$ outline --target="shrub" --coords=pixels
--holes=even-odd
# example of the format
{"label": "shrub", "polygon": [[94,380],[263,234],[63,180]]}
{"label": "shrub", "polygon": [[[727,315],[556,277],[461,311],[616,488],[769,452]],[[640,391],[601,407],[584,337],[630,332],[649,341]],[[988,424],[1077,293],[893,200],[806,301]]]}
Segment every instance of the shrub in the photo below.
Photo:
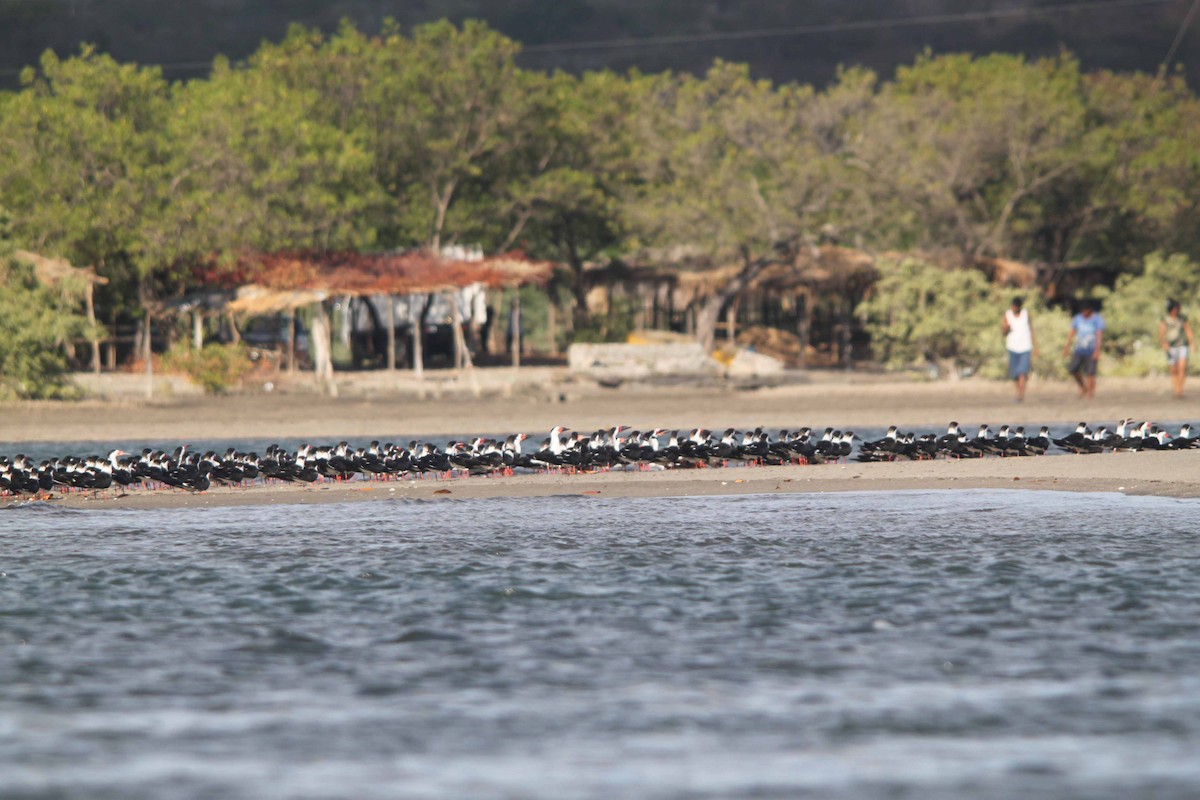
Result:
{"label": "shrub", "polygon": [[889,367],[905,367],[932,363],[956,373],[976,371],[984,362],[998,357],[1004,350],[999,334],[999,315],[1004,306],[997,291],[980,272],[967,269],[945,270],[919,259],[907,258],[897,261],[880,261],[880,276],[871,297],[859,304],[855,312],[863,317],[877,355]]}
{"label": "shrub", "polygon": [[223,393],[233,386],[252,369],[253,365],[246,347],[241,344],[209,344],[196,351],[183,342],[178,342],[163,356],[163,364],[166,369],[182,373],[188,376],[190,380],[211,394]]}
{"label": "shrub", "polygon": [[87,329],[87,322],[82,316],[59,308],[54,295],[35,280],[32,267],[0,257],[0,398],[53,399],[72,399],[79,395],[78,389],[67,379],[67,363],[62,351],[63,343],[83,335]]}
{"label": "shrub", "polygon": [[[1159,339],[1159,323],[1165,314],[1166,300],[1173,299],[1181,303],[1185,314],[1200,315],[1200,266],[1181,254],[1165,255],[1157,252],[1146,256],[1142,274],[1121,276],[1113,289],[1100,291],[1106,325],[1104,348],[1117,363],[1110,374],[1141,376],[1166,370]],[[1198,323],[1193,320],[1193,332]]]}
{"label": "shrub", "polygon": [[579,343],[600,343],[625,342],[636,327],[636,301],[631,297],[614,297],[606,314],[590,316],[586,325],[576,328],[572,340]]}

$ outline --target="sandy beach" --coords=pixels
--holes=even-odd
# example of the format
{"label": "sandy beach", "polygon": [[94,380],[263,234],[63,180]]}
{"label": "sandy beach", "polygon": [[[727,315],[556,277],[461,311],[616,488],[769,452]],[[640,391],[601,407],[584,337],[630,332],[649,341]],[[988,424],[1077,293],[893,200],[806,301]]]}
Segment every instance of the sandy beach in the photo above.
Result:
{"label": "sandy beach", "polygon": [[436,378],[417,385],[404,373],[353,373],[343,380],[339,398],[315,394],[306,382],[224,396],[180,393],[148,400],[139,396],[139,376],[115,376],[103,386],[107,398],[74,403],[30,402],[0,405],[0,453],[15,444],[33,441],[87,441],[102,444],[147,440],[178,441],[281,437],[326,441],[462,435],[470,433],[528,432],[538,442],[552,426],[562,424],[584,431],[621,424],[637,428],[811,427],[864,428],[897,424],[913,430],[942,430],[951,419],[969,425],[1075,423],[1110,424],[1125,416],[1164,422],[1199,421],[1200,406],[1195,399],[1174,400],[1166,379],[1103,380],[1095,400],[1080,401],[1072,383],[1034,382],[1025,403],[1015,405],[1010,384],[990,381],[928,382],[868,374],[812,372],[786,385],[758,388],[734,388],[718,384],[698,386],[650,386],[634,384],[613,389],[569,379],[564,370],[480,370],[478,396],[465,381]]}
{"label": "sandy beach", "polygon": [[1006,489],[1105,492],[1185,498],[1200,498],[1200,451],[974,459],[970,460],[806,466],[752,467],[644,472],[618,471],[576,475],[537,474],[440,480],[430,477],[379,482],[361,481],[307,485],[290,484],[241,488],[218,487],[197,495],[182,490],[133,491],[121,496],[111,492],[95,499],[84,493],[56,496],[54,504],[71,508],[196,508],[247,505],[299,504],[409,500],[437,501],[505,497],[583,496],[601,498],[915,490]]}
{"label": "sandy beach", "polygon": [[[425,384],[423,399],[403,377],[387,383],[372,375],[345,386],[339,398],[325,397],[299,386],[219,397],[185,393],[147,400],[116,391],[106,399],[74,403],[24,403],[7,405],[0,417],[0,443],[3,453],[33,441],[89,441],[99,449],[132,440],[186,441],[281,437],[324,441],[399,438],[410,435],[448,436],[470,432],[528,432],[537,439],[557,423],[585,431],[618,423],[638,427],[869,427],[897,424],[916,430],[939,430],[952,418],[966,424],[1062,424],[1081,420],[1105,425],[1125,416],[1179,423],[1198,413],[1194,401],[1173,399],[1163,380],[1105,381],[1097,400],[1082,402],[1065,382],[1034,385],[1025,404],[1015,405],[1008,384],[979,381],[932,383],[865,375],[819,374],[790,385],[752,389],[706,386],[606,388],[568,380],[553,370],[530,370],[514,379],[505,369],[488,375],[477,396],[465,385],[444,381]],[[596,473],[580,475],[533,474],[440,481],[434,478],[254,487],[250,489],[214,488],[203,494],[172,491],[55,495],[54,503],[69,507],[139,508],[420,499],[425,500],[568,494],[607,497],[710,495],[752,493],[989,488],[1052,489],[1200,498],[1200,455],[1199,451],[956,461]]]}

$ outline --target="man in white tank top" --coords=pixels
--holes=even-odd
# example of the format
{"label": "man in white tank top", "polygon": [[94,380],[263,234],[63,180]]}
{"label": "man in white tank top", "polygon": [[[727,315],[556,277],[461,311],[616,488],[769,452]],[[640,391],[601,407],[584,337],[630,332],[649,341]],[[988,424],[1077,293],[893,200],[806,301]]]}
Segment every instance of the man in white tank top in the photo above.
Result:
{"label": "man in white tank top", "polygon": [[1017,297],[1013,299],[1011,308],[1005,312],[1002,330],[1006,337],[1006,347],[1009,358],[1009,378],[1015,381],[1017,393],[1016,402],[1023,401],[1033,353],[1036,353],[1036,342],[1029,313],[1023,306],[1023,298]]}

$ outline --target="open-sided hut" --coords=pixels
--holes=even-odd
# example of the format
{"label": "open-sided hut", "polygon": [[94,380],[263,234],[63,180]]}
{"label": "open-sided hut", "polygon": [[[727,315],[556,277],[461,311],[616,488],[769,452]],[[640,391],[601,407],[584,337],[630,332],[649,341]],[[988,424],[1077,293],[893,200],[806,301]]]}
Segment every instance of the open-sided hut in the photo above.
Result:
{"label": "open-sided hut", "polygon": [[[877,259],[898,259],[913,255],[951,269],[978,269],[999,285],[1029,288],[1037,284],[1038,272],[1034,266],[1007,259],[965,259],[961,253],[875,253],[833,245],[799,247],[791,258],[764,267],[725,305],[722,328],[727,339],[762,347],[762,343],[788,341],[787,352],[774,353],[795,364],[825,365],[846,364],[858,344],[867,343],[854,314],[855,307],[868,296],[878,276]],[[632,311],[637,328],[696,334],[701,309],[735,280],[744,267],[740,264],[712,265],[700,259],[664,255],[660,258],[596,265],[585,272],[590,315],[605,315],[618,308]]]}
{"label": "open-sided hut", "polygon": [[[812,342],[837,343],[840,326],[848,330],[854,306],[876,277],[874,256],[863,251],[835,246],[804,247],[790,260],[765,267],[726,307],[724,327],[727,338],[735,339],[738,327],[761,326],[779,329],[799,336],[802,350]],[[604,314],[621,302],[632,306],[638,327],[696,334],[701,309],[713,297],[718,295],[741,272],[741,265],[712,266],[685,260],[673,263],[614,263],[591,269],[585,274],[589,287],[589,313]]]}
{"label": "open-sided hut", "polygon": [[[237,297],[227,307],[234,313],[255,314],[290,311],[310,306],[314,309],[312,337],[316,377],[333,388],[330,324],[323,301],[332,297],[425,295],[455,291],[478,284],[491,288],[514,288],[529,284],[545,284],[554,266],[548,262],[534,261],[514,253],[473,260],[442,258],[423,253],[367,254],[352,252],[296,252],[261,255],[246,259],[241,272],[251,279],[237,289]],[[470,366],[456,303],[451,303],[458,363]],[[388,333],[388,365],[395,364],[395,319],[389,319],[385,327]],[[418,325],[413,333],[414,369],[421,371],[421,338]]]}

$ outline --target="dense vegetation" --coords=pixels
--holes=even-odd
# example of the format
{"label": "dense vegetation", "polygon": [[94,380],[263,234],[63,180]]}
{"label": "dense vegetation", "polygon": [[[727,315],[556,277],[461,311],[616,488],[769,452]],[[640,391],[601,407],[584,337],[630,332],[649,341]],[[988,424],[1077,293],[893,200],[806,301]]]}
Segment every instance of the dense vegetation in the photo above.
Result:
{"label": "dense vegetation", "polygon": [[[21,246],[95,266],[108,280],[103,305],[134,316],[188,287],[197,263],[226,263],[245,249],[438,247],[453,242],[479,243],[490,252],[514,247],[565,263],[578,275],[585,261],[605,254],[674,253],[714,263],[764,264],[803,245],[830,240],[882,252],[950,249],[973,256],[1000,256],[1061,267],[1100,266],[1129,289],[1151,252],[1178,254],[1159,261],[1193,276],[1200,251],[1200,103],[1180,76],[1084,72],[1070,54],[1032,61],[1009,55],[921,57],[886,80],[863,68],[845,69],[825,88],[753,79],[745,66],[717,61],[705,75],[540,72],[517,67],[518,44],[481,23],[438,23],[369,37],[348,24],[331,37],[296,26],[281,43],[265,43],[243,64],[217,60],[209,78],[171,84],[158,69],[122,63],[90,49],[64,61],[49,53],[23,75],[20,91],[0,93],[0,201],[11,211],[13,238]],[[894,360],[910,360],[909,344],[880,329]],[[952,290],[975,298],[983,288],[955,283]],[[915,336],[933,342],[945,332],[923,329]]]}
{"label": "dense vegetation", "polygon": [[66,378],[67,365],[63,344],[86,333],[86,321],[72,310],[79,287],[60,285],[56,292],[41,285],[35,279],[32,268],[11,258],[13,246],[10,234],[10,220],[4,209],[0,206],[0,400],[19,398],[60,398],[73,396],[74,390]]}

